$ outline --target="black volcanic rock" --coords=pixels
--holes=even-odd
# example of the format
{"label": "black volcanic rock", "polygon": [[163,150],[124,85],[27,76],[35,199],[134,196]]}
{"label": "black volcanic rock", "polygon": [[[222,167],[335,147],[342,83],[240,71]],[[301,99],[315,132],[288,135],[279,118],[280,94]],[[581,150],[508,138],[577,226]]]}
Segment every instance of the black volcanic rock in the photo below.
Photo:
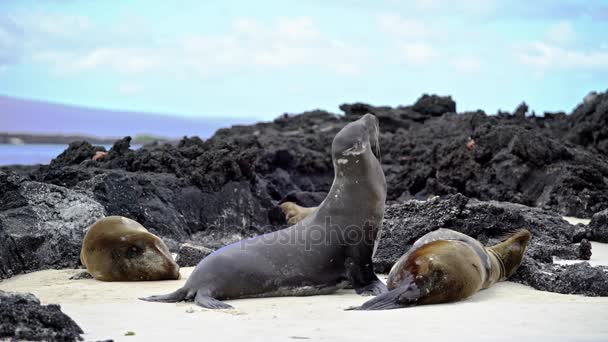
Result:
{"label": "black volcanic rock", "polygon": [[556,265],[543,263],[528,257],[526,257],[518,270],[509,280],[524,284],[541,290],[566,294],[577,294],[589,296],[608,296],[608,267],[601,266],[593,267],[586,262],[577,263],[572,265]]}
{"label": "black volcanic rock", "polygon": [[446,113],[456,113],[456,102],[449,96],[426,95],[426,94],[419,98],[412,108],[415,111],[423,114],[427,114],[433,116],[440,116]]}
{"label": "black volcanic rock", "polygon": [[94,156],[95,152],[101,151],[105,151],[105,148],[100,146],[94,146],[90,143],[86,141],[75,141],[71,142],[66,150],[51,161],[51,165],[79,164],[87,160],[89,160]]}
{"label": "black volcanic rock", "polygon": [[601,242],[608,243],[608,209],[607,209],[593,215],[593,216],[587,230],[586,238],[596,241]]}
{"label": "black volcanic rock", "polygon": [[34,295],[27,293],[15,293],[0,291],[0,339],[6,339],[24,341],[78,341],[83,339],[79,336],[84,332],[72,319],[62,312],[60,306],[55,304],[45,305],[41,305],[39,300]]}
{"label": "black volcanic rock", "polygon": [[[490,245],[496,243],[511,231],[522,228],[528,229],[533,235],[521,269],[512,280],[543,290],[564,293],[574,293],[592,296],[608,296],[608,289],[604,287],[608,282],[608,274],[603,269],[578,265],[561,266],[553,264],[553,258],[570,259],[589,258],[592,246],[585,240],[579,247],[573,243],[573,236],[576,226],[571,225],[557,214],[517,204],[493,201],[480,201],[467,198],[460,194],[456,194],[423,202],[415,200],[389,206],[385,213],[382,235],[374,260],[376,272],[389,272],[394,262],[406,252],[417,239],[430,232],[440,228],[447,228],[464,233],[477,239],[485,245]],[[579,275],[584,281],[578,285],[575,280]]]}
{"label": "black volcanic rock", "polygon": [[87,193],[54,185],[26,180],[16,175],[0,171],[0,207],[0,280],[19,273],[41,269],[78,267],[81,244],[85,229],[97,219],[105,214],[104,208]]}
{"label": "black volcanic rock", "polygon": [[201,246],[189,243],[185,243],[180,246],[176,259],[176,263],[181,267],[190,267],[195,266],[204,258],[210,255],[215,250]]}
{"label": "black volcanic rock", "polygon": [[603,154],[604,156],[608,156],[608,92],[598,93],[593,92],[586,96],[582,103],[573,111],[569,118],[570,126],[565,135],[568,140],[575,144],[583,146],[591,151]]}
{"label": "black volcanic rock", "polygon": [[[387,179],[389,201],[444,195],[458,192],[475,199],[507,201],[554,210],[568,216],[589,217],[598,211],[608,208],[608,162],[606,157],[564,141],[562,129],[568,125],[563,117],[548,115],[544,118],[521,115],[527,111],[523,105],[512,115],[487,116],[483,111],[455,114],[455,102],[451,98],[425,95],[412,106],[400,107],[377,107],[361,103],[341,105],[346,115],[339,116],[323,111],[314,111],[296,115],[283,115],[272,122],[221,129],[211,139],[185,138],[176,145],[168,144],[146,146],[135,151],[129,149],[129,137],[117,142],[107,156],[96,162],[76,157],[91,153],[90,148],[81,153],[83,146],[74,145],[48,167],[33,171],[31,176],[40,181],[71,187],[97,174],[117,170],[139,173],[169,174],[182,181],[183,186],[192,185],[205,192],[217,192],[230,181],[245,182],[261,191],[255,195],[277,202],[293,192],[327,192],[334,177],[330,154],[332,138],[344,125],[368,112],[375,114],[380,120],[380,141],[382,161]],[[602,94],[597,96],[594,114],[600,111]],[[276,224],[274,219],[264,223]]]}

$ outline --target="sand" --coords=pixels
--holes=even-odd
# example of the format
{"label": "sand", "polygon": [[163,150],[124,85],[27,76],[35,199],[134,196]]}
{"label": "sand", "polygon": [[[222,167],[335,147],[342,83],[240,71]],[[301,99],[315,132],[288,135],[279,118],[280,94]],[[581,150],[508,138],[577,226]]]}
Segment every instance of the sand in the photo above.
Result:
{"label": "sand", "polygon": [[[0,283],[0,290],[35,293],[44,303],[57,303],[87,332],[83,337],[88,341],[111,339],[118,341],[223,341],[227,340],[250,341],[338,340],[357,341],[406,341],[423,337],[425,341],[444,341],[448,338],[452,341],[608,341],[608,298],[597,298],[541,292],[519,284],[504,282],[459,303],[425,306],[397,310],[369,312],[342,311],[346,308],[360,304],[367,299],[357,295],[351,290],[344,290],[332,295],[321,296],[233,300],[229,302],[236,310],[214,311],[206,310],[189,303],[166,304],[138,301],[137,297],[171,292],[181,286],[193,268],[182,268],[182,280],[171,281],[128,283],[106,283],[90,279],[82,280],[68,280],[79,270],[48,270],[17,276]],[[608,244],[593,243],[592,263],[608,265]],[[124,336],[128,332],[134,332],[134,336]]]}

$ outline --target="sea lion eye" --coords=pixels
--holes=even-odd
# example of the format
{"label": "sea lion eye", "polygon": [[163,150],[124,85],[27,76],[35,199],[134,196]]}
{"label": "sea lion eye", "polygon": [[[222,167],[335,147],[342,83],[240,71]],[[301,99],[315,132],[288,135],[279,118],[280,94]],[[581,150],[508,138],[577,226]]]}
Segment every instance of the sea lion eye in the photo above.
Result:
{"label": "sea lion eye", "polygon": [[141,254],[142,252],[142,250],[136,246],[134,245],[130,245],[132,246],[129,246],[125,254],[127,258],[133,258]]}

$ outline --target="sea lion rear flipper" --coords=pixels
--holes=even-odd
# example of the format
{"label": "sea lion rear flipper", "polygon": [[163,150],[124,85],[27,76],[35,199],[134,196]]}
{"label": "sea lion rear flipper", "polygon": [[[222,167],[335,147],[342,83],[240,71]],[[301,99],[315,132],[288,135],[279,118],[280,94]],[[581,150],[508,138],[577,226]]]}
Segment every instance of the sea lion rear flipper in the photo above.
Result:
{"label": "sea lion rear flipper", "polygon": [[211,309],[233,309],[233,307],[232,306],[214,298],[204,295],[199,291],[196,296],[194,300],[195,303],[200,306],[204,308]]}
{"label": "sea lion rear flipper", "polygon": [[173,303],[182,301],[186,300],[188,296],[187,297],[188,292],[186,289],[182,288],[174,292],[169,294],[163,295],[157,295],[143,298],[139,298],[140,300],[154,302],[162,302]]}
{"label": "sea lion rear flipper", "polygon": [[348,308],[347,310],[383,310],[396,309],[415,305],[420,296],[420,290],[414,282],[412,277],[412,281],[404,282],[403,285],[386,293],[384,293],[366,302],[359,307]]}

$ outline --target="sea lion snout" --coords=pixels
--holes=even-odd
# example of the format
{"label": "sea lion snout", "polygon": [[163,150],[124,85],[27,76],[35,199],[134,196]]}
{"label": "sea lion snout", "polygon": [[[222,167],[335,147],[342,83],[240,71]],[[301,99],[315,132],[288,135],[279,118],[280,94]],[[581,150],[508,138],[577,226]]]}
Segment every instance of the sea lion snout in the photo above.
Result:
{"label": "sea lion snout", "polygon": [[336,135],[332,144],[332,153],[336,161],[345,160],[352,157],[356,158],[367,151],[368,149],[374,153],[379,157],[379,144],[378,140],[379,134],[379,121],[374,115],[368,113],[359,119],[348,124]]}

